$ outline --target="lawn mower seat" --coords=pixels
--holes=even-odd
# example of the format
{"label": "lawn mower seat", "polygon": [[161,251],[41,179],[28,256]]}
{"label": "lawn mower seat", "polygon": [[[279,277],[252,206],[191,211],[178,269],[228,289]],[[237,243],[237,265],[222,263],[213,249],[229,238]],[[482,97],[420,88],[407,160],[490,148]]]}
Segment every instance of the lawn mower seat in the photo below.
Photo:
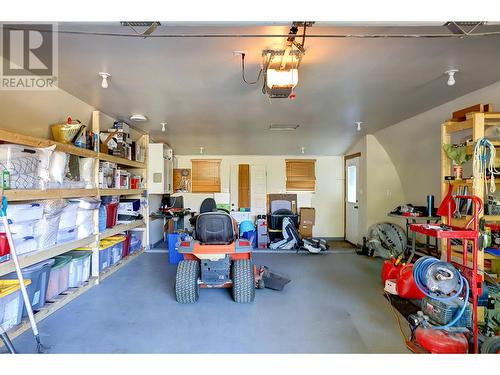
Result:
{"label": "lawn mower seat", "polygon": [[196,229],[196,223],[198,218],[200,214],[204,213],[217,211],[216,201],[212,198],[207,198],[202,201],[202,202],[200,206],[199,214],[197,214],[190,218],[189,221],[192,227]]}
{"label": "lawn mower seat", "polygon": [[232,217],[229,214],[221,212],[206,212],[199,215],[196,221],[196,231],[195,229],[196,238],[201,244],[210,245],[227,245],[232,243],[236,238],[236,234],[234,229]]}

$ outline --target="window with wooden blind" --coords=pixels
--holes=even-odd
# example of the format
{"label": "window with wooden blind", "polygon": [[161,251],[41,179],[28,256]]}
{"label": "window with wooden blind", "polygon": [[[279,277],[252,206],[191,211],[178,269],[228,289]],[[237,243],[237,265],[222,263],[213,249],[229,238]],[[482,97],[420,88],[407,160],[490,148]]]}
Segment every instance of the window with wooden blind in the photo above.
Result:
{"label": "window with wooden blind", "polygon": [[286,191],[316,191],[316,185],[315,166],[316,160],[312,159],[286,159]]}
{"label": "window with wooden blind", "polygon": [[194,193],[212,193],[221,191],[220,184],[220,167],[221,159],[192,159],[192,168],[191,175],[192,173],[191,191]]}

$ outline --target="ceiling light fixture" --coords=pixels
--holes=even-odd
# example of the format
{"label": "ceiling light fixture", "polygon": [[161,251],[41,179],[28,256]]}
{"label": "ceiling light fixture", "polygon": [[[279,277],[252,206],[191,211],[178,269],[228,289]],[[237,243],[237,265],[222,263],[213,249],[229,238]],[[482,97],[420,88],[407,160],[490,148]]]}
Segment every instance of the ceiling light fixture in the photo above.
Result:
{"label": "ceiling light fixture", "polygon": [[361,124],[364,122],[358,121],[354,123],[357,125],[357,130],[358,132],[361,131]]}
{"label": "ceiling light fixture", "polygon": [[266,81],[267,85],[270,89],[283,87],[288,88],[294,89],[298,82],[298,69],[281,70],[273,69],[268,69],[266,73]]}
{"label": "ceiling light fixture", "polygon": [[166,127],[167,123],[163,122],[161,124],[161,128],[162,132],[165,132],[166,131]]}
{"label": "ceiling light fixture", "polygon": [[300,126],[297,124],[272,124],[269,126],[269,130],[274,131],[291,131],[295,130]]}
{"label": "ceiling light fixture", "polygon": [[104,72],[99,72],[99,76],[102,78],[101,87],[105,89],[108,88],[108,78],[112,76],[108,73]]}
{"label": "ceiling light fixture", "polygon": [[141,114],[133,114],[130,118],[131,121],[139,122],[143,122],[147,121],[147,117]]}
{"label": "ceiling light fixture", "polygon": [[454,85],[456,81],[454,75],[460,70],[456,69],[451,69],[444,72],[448,75],[448,79],[447,84],[448,86],[452,86]]}

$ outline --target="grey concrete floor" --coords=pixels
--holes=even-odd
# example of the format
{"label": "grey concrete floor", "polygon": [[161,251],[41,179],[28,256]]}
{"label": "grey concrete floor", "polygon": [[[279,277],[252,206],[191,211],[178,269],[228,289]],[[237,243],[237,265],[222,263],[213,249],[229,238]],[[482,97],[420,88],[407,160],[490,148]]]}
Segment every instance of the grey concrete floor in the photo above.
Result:
{"label": "grey concrete floor", "polygon": [[[399,335],[388,305],[382,294],[379,278],[381,261],[346,252],[314,255],[308,254],[255,254],[255,262],[287,275],[293,280],[282,292],[267,289],[257,290],[255,302],[251,304],[235,304],[228,290],[202,290],[199,303],[191,305],[181,305],[176,302],[173,288],[176,267],[168,264],[166,253],[143,254],[104,281],[41,322],[39,326],[43,343],[49,346],[48,353],[407,353]],[[13,340],[17,350],[22,353],[31,353],[35,351],[34,341],[30,331]]]}

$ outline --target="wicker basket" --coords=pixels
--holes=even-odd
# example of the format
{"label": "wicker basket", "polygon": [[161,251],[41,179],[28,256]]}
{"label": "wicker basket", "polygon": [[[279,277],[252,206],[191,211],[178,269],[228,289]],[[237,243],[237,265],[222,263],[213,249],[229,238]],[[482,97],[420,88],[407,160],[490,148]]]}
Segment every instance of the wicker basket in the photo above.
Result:
{"label": "wicker basket", "polygon": [[78,123],[73,124],[60,124],[52,125],[51,127],[54,140],[63,143],[72,144],[75,139],[84,125]]}

